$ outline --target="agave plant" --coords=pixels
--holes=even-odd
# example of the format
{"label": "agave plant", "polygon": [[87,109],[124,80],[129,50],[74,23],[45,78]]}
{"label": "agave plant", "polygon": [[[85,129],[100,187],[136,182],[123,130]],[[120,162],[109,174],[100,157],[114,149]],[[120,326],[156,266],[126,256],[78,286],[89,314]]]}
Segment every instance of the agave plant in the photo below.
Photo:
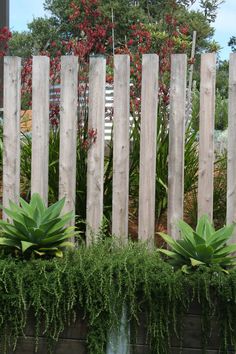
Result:
{"label": "agave plant", "polygon": [[20,197],[20,206],[9,200],[9,208],[3,208],[4,212],[11,219],[8,221],[0,220],[0,226],[2,230],[2,237],[0,237],[0,246],[6,248],[10,251],[14,251],[18,254],[26,256],[30,256],[33,253],[40,256],[48,255],[53,256],[62,257],[64,248],[73,245],[73,243],[67,240],[74,235],[74,227],[66,227],[66,225],[73,217],[73,212],[70,212],[62,216],[60,216],[66,198],[64,198],[47,208],[39,194],[34,193],[29,204]]}
{"label": "agave plant", "polygon": [[177,223],[180,231],[181,239],[175,240],[166,234],[160,232],[159,234],[171,249],[159,249],[159,251],[169,257],[170,263],[176,267],[182,267],[182,271],[188,271],[189,268],[204,265],[209,267],[215,265],[217,265],[223,269],[230,267],[236,264],[235,261],[235,256],[231,254],[236,251],[236,244],[228,244],[228,241],[232,235],[234,229],[234,225],[226,226],[216,231],[210,222],[208,216],[204,215],[199,219],[195,232],[187,223],[181,220]]}

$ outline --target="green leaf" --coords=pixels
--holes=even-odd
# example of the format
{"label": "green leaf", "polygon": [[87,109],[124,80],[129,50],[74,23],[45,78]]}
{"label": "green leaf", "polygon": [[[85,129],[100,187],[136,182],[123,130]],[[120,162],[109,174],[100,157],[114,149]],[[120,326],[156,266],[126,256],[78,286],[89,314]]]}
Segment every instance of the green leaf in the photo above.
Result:
{"label": "green leaf", "polygon": [[193,244],[194,246],[193,234],[194,230],[185,222],[183,220],[179,220],[177,225],[178,225],[179,230],[181,231],[181,235],[184,237],[187,237],[191,242],[192,240]]}
{"label": "green leaf", "polygon": [[20,198],[20,203],[22,207],[22,208],[26,213],[28,215],[31,217],[33,217],[33,208],[22,198]]}
{"label": "green leaf", "polygon": [[19,244],[18,245],[15,241],[8,238],[0,237],[0,245],[2,246],[6,246],[15,248],[20,249]]}
{"label": "green leaf", "polygon": [[174,250],[182,256],[188,258],[192,256],[191,251],[190,253],[186,247],[185,249],[186,244],[181,243],[181,240],[177,240],[172,247],[173,249]]}
{"label": "green leaf", "polygon": [[200,236],[200,235],[195,232],[194,233],[194,238],[196,246],[195,247],[198,245],[202,245],[207,243],[206,242],[205,239]]}
{"label": "green leaf", "polygon": [[178,225],[179,229],[181,233],[182,238],[187,244],[190,252],[191,249],[191,253],[194,253],[195,251],[196,244],[194,235],[194,231],[188,224],[181,220],[179,220]]}
{"label": "green leaf", "polygon": [[36,206],[34,210],[33,217],[33,218],[35,221],[38,227],[40,225],[41,221],[41,215],[39,210],[37,206]]}
{"label": "green leaf", "polygon": [[23,215],[22,215],[19,213],[15,211],[13,211],[7,208],[3,208],[3,209],[7,216],[8,215],[13,221],[15,220],[20,223],[23,224],[24,224],[24,219]]}
{"label": "green leaf", "polygon": [[21,233],[15,226],[11,224],[6,222],[6,223],[4,226],[0,220],[0,225],[2,226],[3,232],[4,234],[8,234],[10,237],[12,236],[18,239],[23,240],[27,240],[27,237],[23,236],[25,235]]}
{"label": "green leaf", "polygon": [[45,222],[40,225],[40,229],[44,231],[46,235],[49,232],[52,227],[58,223],[61,220],[58,216],[57,218],[51,219],[49,219],[49,220]]}
{"label": "green leaf", "polygon": [[40,213],[41,217],[43,216],[46,210],[47,210],[44,202],[40,195],[38,193],[34,193],[31,198],[30,204],[34,210],[37,207]]}
{"label": "green leaf", "polygon": [[62,258],[63,256],[63,252],[60,250],[59,250],[55,251],[56,258],[57,257]]}
{"label": "green leaf", "polygon": [[189,268],[186,264],[181,267],[181,271],[186,274],[190,274],[190,272]]}
{"label": "green leaf", "polygon": [[37,246],[33,243],[24,241],[21,241],[22,251],[24,253],[30,248],[34,246]]}
{"label": "green leaf", "polygon": [[71,242],[63,242],[59,245],[58,246],[58,247],[63,248],[69,248],[67,247],[74,248],[75,246],[75,244]]}
{"label": "green leaf", "polygon": [[43,256],[47,253],[45,252],[41,252],[37,250],[33,250],[33,252],[40,256]]}
{"label": "green leaf", "polygon": [[205,263],[196,259],[192,258],[190,258],[191,264],[193,267],[201,265],[204,265]]}
{"label": "green leaf", "polygon": [[173,250],[179,254],[183,257],[185,257],[189,258],[191,255],[192,254],[180,244],[179,241],[177,241],[173,240],[170,236],[164,233],[160,232],[158,234],[160,235],[169,246],[171,246],[172,250]]}
{"label": "green leaf", "polygon": [[27,215],[23,215],[24,220],[26,228],[35,227],[37,227],[37,223],[36,220],[35,220],[29,216]]}
{"label": "green leaf", "polygon": [[74,216],[74,213],[72,212],[68,212],[70,213],[65,214],[57,224],[53,226],[50,230],[50,232],[48,232],[48,236],[49,236],[58,231],[62,228],[67,224],[68,224],[68,222],[72,220]]}
{"label": "green leaf", "polygon": [[24,224],[25,223],[20,223],[15,220],[14,219],[13,223],[15,227],[21,234],[25,236],[25,237],[27,240],[29,236],[29,232],[28,230]]}
{"label": "green leaf", "polygon": [[158,232],[158,233],[169,246],[173,247],[173,246],[175,242],[175,240],[170,236],[164,233],[160,232]]}
{"label": "green leaf", "polygon": [[29,228],[30,236],[29,238],[32,243],[36,243],[37,244],[41,243],[42,240],[45,234],[44,233],[41,229],[32,227],[33,228]]}
{"label": "green leaf", "polygon": [[175,257],[176,255],[176,253],[175,252],[164,249],[158,249],[158,251],[168,256],[169,257]]}
{"label": "green leaf", "polygon": [[200,259],[205,261],[210,259],[212,256],[214,252],[213,248],[211,246],[201,245],[197,245],[196,247],[196,251],[198,256]]}
{"label": "green leaf", "polygon": [[229,255],[231,253],[236,252],[236,244],[232,244],[224,247],[222,247],[222,249],[217,251],[215,254],[218,255]]}
{"label": "green leaf", "polygon": [[24,212],[21,207],[17,204],[13,202],[10,200],[9,201],[9,205],[10,209],[14,212],[16,212],[20,214],[23,214]]}
{"label": "green leaf", "polygon": [[65,198],[64,198],[60,200],[59,201],[52,205],[48,208],[46,210],[44,213],[42,220],[42,222],[46,222],[49,217],[53,219],[58,217],[61,213],[62,210],[64,206],[65,200]]}
{"label": "green leaf", "polygon": [[196,233],[200,236],[202,237],[206,240],[211,234],[215,232],[214,228],[213,227],[209,221],[209,219],[207,215],[203,215],[199,220],[196,229]]}
{"label": "green leaf", "polygon": [[71,234],[68,234],[64,232],[60,233],[62,234],[57,234],[53,236],[49,237],[47,237],[41,240],[41,244],[43,245],[47,245],[56,243],[60,242],[59,243],[72,237],[73,236],[72,232]]}
{"label": "green leaf", "polygon": [[196,252],[195,253],[195,248],[189,240],[185,238],[186,239],[179,240],[176,242],[180,245],[189,253],[187,254],[194,256]]}
{"label": "green leaf", "polygon": [[234,223],[233,225],[229,225],[222,228],[213,233],[207,242],[209,244],[216,249],[218,247],[223,243],[226,243],[232,235],[235,227]]}

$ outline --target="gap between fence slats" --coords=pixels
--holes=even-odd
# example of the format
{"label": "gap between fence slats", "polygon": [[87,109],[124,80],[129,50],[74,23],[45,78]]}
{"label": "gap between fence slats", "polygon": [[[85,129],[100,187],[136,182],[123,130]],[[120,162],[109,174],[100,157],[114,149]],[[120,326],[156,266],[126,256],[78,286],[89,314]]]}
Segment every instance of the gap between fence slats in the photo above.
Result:
{"label": "gap between fence slats", "polygon": [[128,211],[129,189],[129,127],[130,105],[130,59],[128,55],[116,55],[114,58],[114,108],[113,131],[113,171],[112,204],[112,233],[118,236],[121,236],[123,240],[128,240]]}
{"label": "gap between fence slats", "polygon": [[[4,112],[3,135],[3,206],[6,207],[9,205],[9,199],[14,202],[18,202],[20,193],[20,119],[21,97],[21,59],[17,57],[4,57]],[[3,211],[3,218],[6,219],[5,213]]]}
{"label": "gap between fence slats", "polygon": [[96,142],[89,147],[87,165],[87,194],[86,217],[87,226],[86,235],[86,240],[89,245],[93,236],[98,232],[102,222],[103,216],[103,189],[104,167],[104,132],[105,110],[105,92],[106,70],[106,61],[104,57],[95,57],[90,57],[89,86],[89,116],[88,125],[89,129],[93,129],[97,135]]}
{"label": "gap between fence slats", "polygon": [[216,53],[211,53],[201,55],[201,72],[200,95],[200,114],[199,137],[199,165],[198,188],[198,218],[205,214],[207,214],[212,221],[213,215],[213,184],[214,162],[214,127],[215,105],[215,93],[216,71]]}
{"label": "gap between fence slats", "polygon": [[158,86],[158,81],[159,59],[157,55],[153,54],[143,55],[142,68],[142,81],[141,104],[141,126],[140,149],[139,196],[139,222],[138,229],[139,239],[144,240],[149,240],[153,244],[155,231],[155,202],[156,168],[156,147],[157,125]]}
{"label": "gap between fence slats", "polygon": [[171,71],[170,94],[170,105],[169,128],[169,136],[168,181],[168,233],[175,239],[179,239],[179,231],[176,224],[178,220],[183,218],[184,187],[184,157],[185,135],[185,124],[186,102],[186,84],[187,62],[187,56],[184,54],[178,54],[176,55],[172,55],[171,60]]}
{"label": "gap between fence slats", "polygon": [[48,176],[49,154],[49,58],[46,56],[35,56],[33,59],[32,88],[32,151],[31,174],[31,195],[36,192],[39,193],[47,205],[48,199]]}
{"label": "gap between fence slats", "polygon": [[[229,85],[228,118],[228,148],[227,177],[227,224],[232,224],[230,223],[236,222],[236,53],[230,54],[229,69]],[[236,236],[234,233],[234,242],[236,242]]]}
{"label": "gap between fence slats", "polygon": [[[78,92],[78,58],[74,56],[63,56],[61,59],[61,93],[60,116],[60,149],[59,172],[59,199],[65,197],[64,213],[71,211],[75,212],[76,186],[76,164],[77,142],[77,122]],[[71,225],[74,225],[74,220],[72,220]]]}

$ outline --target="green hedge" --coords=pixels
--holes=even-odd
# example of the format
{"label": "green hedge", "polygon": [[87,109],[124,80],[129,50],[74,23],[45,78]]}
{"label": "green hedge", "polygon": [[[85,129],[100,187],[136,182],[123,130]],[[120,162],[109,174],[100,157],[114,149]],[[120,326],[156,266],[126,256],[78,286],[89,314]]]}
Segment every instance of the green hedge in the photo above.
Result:
{"label": "green hedge", "polygon": [[129,310],[128,319],[136,321],[142,311],[147,316],[149,339],[151,346],[151,353],[168,353],[171,333],[177,329],[181,332],[180,317],[195,298],[201,305],[204,313],[202,325],[203,333],[203,343],[206,345],[212,313],[218,316],[219,321],[222,353],[227,353],[228,345],[234,345],[236,338],[236,271],[231,271],[227,274],[217,269],[201,268],[189,275],[184,274],[180,271],[175,272],[171,266],[159,258],[158,252],[149,250],[145,245],[131,243],[124,247],[118,245],[113,241],[100,242],[87,248],[82,247],[72,253],[68,253],[63,259],[53,259],[49,260],[35,259],[27,261],[12,258],[0,257],[0,322],[1,344],[0,352],[5,353],[9,345],[16,345],[18,336],[22,335],[29,311],[34,312],[36,319],[36,341],[43,323],[46,334],[48,338],[49,350],[62,331],[75,317],[79,313],[85,315],[89,324],[88,343],[89,353],[104,354],[108,329],[118,327],[124,302]]}

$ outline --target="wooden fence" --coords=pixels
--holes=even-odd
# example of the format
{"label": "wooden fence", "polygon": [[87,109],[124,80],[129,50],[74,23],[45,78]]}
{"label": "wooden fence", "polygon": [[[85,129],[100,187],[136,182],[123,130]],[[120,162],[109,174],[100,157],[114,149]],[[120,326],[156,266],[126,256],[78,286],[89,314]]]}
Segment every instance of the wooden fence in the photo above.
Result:
{"label": "wooden fence", "polygon": [[[159,60],[157,54],[143,55],[142,70],[141,120],[139,211],[139,238],[143,240],[150,239],[153,243],[155,231],[155,194],[156,168],[156,137],[158,98],[158,82]],[[130,64],[128,55],[114,55],[114,103],[113,136],[114,151],[113,158],[112,232],[126,240],[128,236],[129,157],[130,129]],[[184,156],[186,89],[187,57],[183,54],[172,55],[171,68],[169,130],[168,205],[168,230],[174,238],[180,237],[175,222],[183,216],[184,186]],[[87,187],[87,243],[91,243],[92,231],[96,233],[101,223],[103,215],[104,140],[106,61],[103,56],[90,58],[89,87],[89,126],[97,131],[97,139],[88,152]],[[75,209],[76,157],[76,135],[78,99],[77,95],[78,79],[78,59],[72,56],[63,56],[61,60],[60,136],[59,189],[59,197],[66,197],[65,211]],[[8,199],[18,202],[20,187],[20,116],[21,84],[20,80],[21,60],[16,57],[5,57],[4,68],[4,143],[3,166],[3,205],[8,206]],[[198,197],[198,215],[207,214],[212,218],[213,203],[214,121],[216,66],[216,54],[203,54],[201,58],[200,111]],[[48,198],[48,160],[49,138],[49,57],[33,57],[32,138],[32,159],[31,190],[42,195],[46,203]],[[236,221],[236,54],[231,54],[230,59],[229,82],[229,111],[228,162],[227,214],[227,224]]]}

